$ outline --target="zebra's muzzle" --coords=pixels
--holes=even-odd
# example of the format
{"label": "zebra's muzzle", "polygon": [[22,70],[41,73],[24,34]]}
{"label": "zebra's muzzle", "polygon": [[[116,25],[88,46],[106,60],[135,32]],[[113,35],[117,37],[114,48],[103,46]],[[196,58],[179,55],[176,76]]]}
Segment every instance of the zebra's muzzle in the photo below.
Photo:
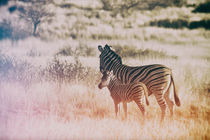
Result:
{"label": "zebra's muzzle", "polygon": [[99,90],[100,89],[104,88],[103,87],[101,83],[98,85]]}

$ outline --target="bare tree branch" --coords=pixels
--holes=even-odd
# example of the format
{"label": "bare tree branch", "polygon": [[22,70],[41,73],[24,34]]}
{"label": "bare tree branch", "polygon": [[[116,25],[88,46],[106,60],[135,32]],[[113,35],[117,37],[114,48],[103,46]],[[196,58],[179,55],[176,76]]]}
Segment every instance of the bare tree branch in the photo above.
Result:
{"label": "bare tree branch", "polygon": [[50,20],[51,17],[55,15],[54,14],[50,12],[47,9],[46,11],[45,5],[46,1],[36,0],[29,1],[27,0],[21,0],[27,3],[27,6],[26,6],[20,10],[19,9],[20,13],[20,18],[25,19],[27,21],[32,23],[33,25],[33,35],[36,36],[37,34],[37,28],[39,25],[40,24],[46,21]]}

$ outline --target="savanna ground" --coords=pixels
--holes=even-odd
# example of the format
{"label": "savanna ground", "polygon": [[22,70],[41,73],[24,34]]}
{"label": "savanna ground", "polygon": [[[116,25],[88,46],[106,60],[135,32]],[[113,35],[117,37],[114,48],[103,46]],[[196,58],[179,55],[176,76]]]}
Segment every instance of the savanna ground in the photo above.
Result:
{"label": "savanna ground", "polygon": [[[176,25],[176,29],[150,26],[150,21],[167,20],[176,20],[183,19],[189,22],[206,19],[210,19],[209,13],[192,13],[193,7],[176,7],[156,8],[152,10],[136,10],[130,11],[125,15],[118,14],[112,11],[103,10],[100,1],[82,1],[56,1],[52,4],[46,4],[47,8],[56,12],[51,21],[40,24],[38,31],[38,35],[33,38],[28,31],[32,30],[23,19],[19,19],[17,11],[11,13],[7,10],[13,3],[0,7],[1,27],[11,29],[13,38],[6,37],[0,40],[0,139],[185,139],[210,139],[210,38],[210,31],[203,28],[190,29],[185,26],[182,28]],[[178,94],[181,101],[181,107],[175,107],[174,121],[169,121],[169,112],[167,109],[167,116],[161,128],[159,123],[161,111],[155,99],[152,95],[149,97],[150,105],[146,107],[146,120],[144,124],[141,123],[142,116],[140,111],[134,103],[128,104],[128,120],[122,119],[124,114],[121,107],[120,115],[116,120],[114,112],[114,105],[107,89],[99,90],[97,86],[102,76],[99,71],[99,53],[96,46],[101,45],[109,44],[122,58],[124,64],[135,66],[151,64],[157,63],[166,65],[172,69]]]}

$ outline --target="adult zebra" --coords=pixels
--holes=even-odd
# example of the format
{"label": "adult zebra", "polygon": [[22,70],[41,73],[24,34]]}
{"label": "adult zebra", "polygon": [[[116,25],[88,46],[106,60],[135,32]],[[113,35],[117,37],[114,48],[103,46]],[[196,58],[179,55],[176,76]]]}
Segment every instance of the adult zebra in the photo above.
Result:
{"label": "adult zebra", "polygon": [[104,71],[102,76],[101,81],[98,86],[100,90],[101,89],[104,87],[106,87],[109,89],[110,93],[115,105],[115,113],[117,118],[118,108],[118,104],[121,102],[123,102],[123,107],[125,115],[125,118],[127,118],[127,103],[133,101],[135,102],[141,111],[144,118],[145,111],[144,104],[144,98],[145,96],[146,104],[149,105],[148,96],[148,91],[146,85],[140,82],[129,84],[123,84],[110,72]]}
{"label": "adult zebra", "polygon": [[140,82],[144,83],[147,87],[149,94],[148,92],[149,97],[152,93],[154,95],[161,109],[162,113],[161,118],[161,123],[164,119],[166,107],[168,105],[170,112],[172,119],[173,117],[173,111],[174,103],[169,97],[170,92],[169,91],[170,88],[173,84],[175,102],[177,106],[180,106],[180,101],[178,96],[176,92],[173,78],[171,69],[163,65],[157,64],[140,66],[136,67],[127,66],[123,64],[122,63],[121,57],[114,52],[114,51],[110,49],[110,46],[106,45],[105,45],[104,49],[103,47],[99,45],[97,49],[101,52],[100,57],[100,70],[103,74],[104,71],[109,71],[109,72],[113,71],[113,73],[122,83],[127,84],[131,83]]}

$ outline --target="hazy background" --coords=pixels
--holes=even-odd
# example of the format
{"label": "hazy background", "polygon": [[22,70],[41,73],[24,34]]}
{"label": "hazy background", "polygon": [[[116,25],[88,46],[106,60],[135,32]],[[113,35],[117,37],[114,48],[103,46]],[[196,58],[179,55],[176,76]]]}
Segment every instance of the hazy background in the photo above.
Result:
{"label": "hazy background", "polygon": [[[122,0],[49,0],[44,1],[38,0],[20,0],[12,1],[0,0],[0,125],[0,139],[210,139],[210,38],[210,2],[203,0]],[[128,105],[128,120],[123,120],[123,111],[120,111],[120,117],[115,120],[114,105],[107,89],[99,90],[97,86],[102,75],[99,71],[99,53],[97,46],[109,44],[122,58],[123,64],[137,66],[157,63],[166,65],[172,69],[182,107],[175,107],[174,121],[170,123],[168,110],[163,128],[159,127],[160,113],[160,108],[152,94],[149,98],[150,106],[146,106],[147,118],[144,125],[140,123],[142,119],[141,113],[134,102]]]}

